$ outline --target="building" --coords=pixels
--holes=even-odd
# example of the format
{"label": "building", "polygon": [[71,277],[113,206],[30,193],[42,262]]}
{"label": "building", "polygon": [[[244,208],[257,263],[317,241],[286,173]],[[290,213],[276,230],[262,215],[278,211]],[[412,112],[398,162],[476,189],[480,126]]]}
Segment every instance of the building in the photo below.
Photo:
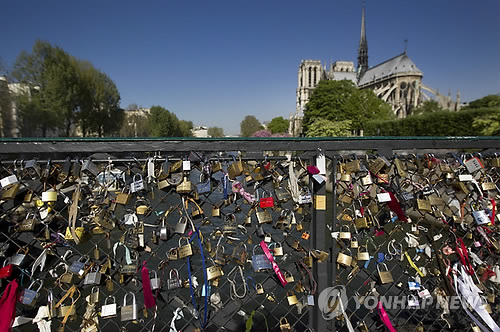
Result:
{"label": "building", "polygon": [[[391,105],[394,113],[398,118],[403,118],[411,114],[412,110],[427,100],[435,99],[443,109],[454,110],[460,110],[460,95],[458,91],[456,101],[451,99],[451,92],[447,96],[441,95],[438,91],[426,86],[422,83],[423,73],[409,57],[406,51],[375,66],[369,68],[368,57],[368,45],[366,33],[365,9],[363,5],[361,23],[361,30],[356,69],[352,61],[336,61],[328,68],[318,60],[302,60],[299,66],[298,75],[298,87],[296,91],[296,113],[290,116],[289,129],[289,134],[293,136],[300,136],[302,132],[302,125],[303,111],[314,89],[318,84],[320,80],[351,80],[359,89],[371,89],[380,98]],[[424,91],[432,95],[426,95]]]}
{"label": "building", "polygon": [[8,83],[6,76],[0,76],[0,137],[20,137],[19,122],[19,110],[17,106],[15,97],[24,94],[31,96],[31,91],[28,85],[20,83]]}
{"label": "building", "polygon": [[197,126],[199,127],[195,127],[191,130],[193,137],[204,138],[205,138],[209,137],[208,132],[208,127],[204,126]]}

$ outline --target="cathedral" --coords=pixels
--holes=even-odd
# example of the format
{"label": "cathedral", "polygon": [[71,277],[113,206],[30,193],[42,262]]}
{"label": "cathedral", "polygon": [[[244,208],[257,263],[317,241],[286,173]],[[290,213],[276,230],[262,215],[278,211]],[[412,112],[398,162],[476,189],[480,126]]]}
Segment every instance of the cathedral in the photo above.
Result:
{"label": "cathedral", "polygon": [[[365,8],[363,5],[361,21],[361,31],[356,68],[353,61],[336,61],[328,68],[318,60],[302,60],[299,66],[298,75],[298,87],[296,91],[296,113],[290,117],[289,132],[290,136],[302,136],[302,125],[303,111],[314,89],[318,84],[320,80],[350,80],[360,89],[371,89],[380,98],[391,105],[393,111],[397,118],[403,118],[411,114],[412,110],[427,100],[436,100],[442,108],[455,111],[460,109],[460,96],[458,92],[456,101],[452,100],[450,93],[446,96],[442,95],[437,91],[422,84],[423,74],[420,70],[405,52],[372,67],[368,63],[368,45],[366,35]],[[432,97],[428,96],[424,91],[428,92]]]}

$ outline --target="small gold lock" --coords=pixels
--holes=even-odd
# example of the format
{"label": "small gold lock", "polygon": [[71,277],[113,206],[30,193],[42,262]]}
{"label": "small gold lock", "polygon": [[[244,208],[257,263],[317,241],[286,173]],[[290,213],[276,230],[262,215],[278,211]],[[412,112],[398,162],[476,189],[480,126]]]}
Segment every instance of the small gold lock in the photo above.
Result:
{"label": "small gold lock", "polygon": [[352,261],[352,257],[349,255],[345,254],[341,252],[340,251],[337,257],[337,263],[345,267],[349,267],[350,266]]}
{"label": "small gold lock", "polygon": [[[366,247],[365,246],[361,246],[358,248],[357,259],[360,261],[368,261],[370,260],[370,256],[368,251]],[[361,251],[364,247],[366,251]]]}
{"label": "small gold lock", "polygon": [[220,267],[216,266],[209,266],[211,267],[207,267],[207,277],[208,281],[209,281],[213,280],[222,276],[222,275]]}
{"label": "small gold lock", "polygon": [[296,296],[293,292],[294,291],[287,291],[287,299],[290,306],[295,305],[298,303],[298,300]]}
{"label": "small gold lock", "polygon": [[292,274],[290,272],[286,271],[284,273],[285,278],[288,283],[294,282],[294,278]]}
{"label": "small gold lock", "polygon": [[260,294],[258,295],[264,294],[264,289],[262,285],[263,284],[257,283],[255,287],[256,287],[256,294]]}
{"label": "small gold lock", "polygon": [[355,218],[355,225],[357,229],[364,229],[369,228],[368,223],[366,217]]}
{"label": "small gold lock", "polygon": [[[383,284],[392,283],[393,281],[392,273],[388,270],[387,265],[384,263],[377,265],[377,268],[381,283]],[[381,271],[380,268],[380,266],[384,266],[385,267],[385,271]]]}
{"label": "small gold lock", "polygon": [[280,243],[276,243],[274,247],[274,252],[275,256],[283,256],[283,248]]}

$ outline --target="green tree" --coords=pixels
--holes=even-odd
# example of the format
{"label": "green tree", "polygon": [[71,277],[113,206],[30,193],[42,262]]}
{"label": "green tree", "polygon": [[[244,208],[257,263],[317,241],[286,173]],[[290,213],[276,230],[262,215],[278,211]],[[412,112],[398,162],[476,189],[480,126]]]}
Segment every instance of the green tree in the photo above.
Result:
{"label": "green tree", "polygon": [[477,136],[500,136],[500,111],[496,113],[487,114],[482,117],[479,117],[473,120],[472,126],[477,132]]}
{"label": "green tree", "polygon": [[443,109],[439,104],[437,101],[432,100],[428,100],[418,107],[414,109],[413,108],[412,114],[415,115],[428,113],[437,112],[443,111]]}
{"label": "green tree", "polygon": [[256,117],[252,115],[247,115],[244,119],[240,124],[240,128],[241,136],[244,137],[251,137],[255,132],[264,128]]}
{"label": "green tree", "polygon": [[132,114],[124,117],[120,131],[120,137],[149,137],[150,133],[149,122],[149,116],[145,116],[137,114]]}
{"label": "green tree", "polygon": [[179,120],[179,128],[180,130],[179,137],[192,137],[193,121]]}
{"label": "green tree", "polygon": [[473,101],[469,103],[467,107],[468,109],[472,109],[490,107],[500,107],[500,96],[498,95],[488,95],[486,96],[481,98]]}
{"label": "green tree", "polygon": [[381,100],[370,90],[366,89],[360,90],[350,81],[346,80],[340,81],[320,81],[318,85],[314,90],[304,111],[304,123],[303,121],[304,132],[307,136],[312,124],[317,119],[329,120],[334,122],[352,120],[351,129],[358,131],[363,129],[366,122],[376,119],[389,119],[393,118],[393,114],[389,105]]}
{"label": "green tree", "polygon": [[335,121],[316,119],[311,125],[307,133],[307,137],[328,137],[347,136],[351,136],[351,130],[352,122],[351,120]]}
{"label": "green tree", "polygon": [[178,118],[175,114],[160,106],[151,106],[151,113],[149,119],[149,125],[151,129],[151,136],[158,137],[181,137],[181,130]]}
{"label": "green tree", "polygon": [[280,117],[276,117],[271,120],[267,127],[268,130],[273,134],[280,133],[284,133],[288,132],[289,126],[289,120],[284,119],[281,115]]}
{"label": "green tree", "polygon": [[226,136],[224,135],[224,131],[222,128],[218,127],[209,127],[207,131],[208,135],[209,136],[215,138],[222,137]]}

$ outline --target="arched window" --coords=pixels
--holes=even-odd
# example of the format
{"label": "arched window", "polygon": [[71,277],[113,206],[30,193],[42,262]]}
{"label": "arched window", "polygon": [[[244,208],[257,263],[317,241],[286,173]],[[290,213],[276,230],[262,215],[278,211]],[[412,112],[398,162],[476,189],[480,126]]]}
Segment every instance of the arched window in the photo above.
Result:
{"label": "arched window", "polygon": [[317,67],[315,67],[314,70],[314,85],[316,85],[317,81]]}
{"label": "arched window", "polygon": [[311,87],[311,67],[307,68],[309,69],[308,78],[308,86]]}

